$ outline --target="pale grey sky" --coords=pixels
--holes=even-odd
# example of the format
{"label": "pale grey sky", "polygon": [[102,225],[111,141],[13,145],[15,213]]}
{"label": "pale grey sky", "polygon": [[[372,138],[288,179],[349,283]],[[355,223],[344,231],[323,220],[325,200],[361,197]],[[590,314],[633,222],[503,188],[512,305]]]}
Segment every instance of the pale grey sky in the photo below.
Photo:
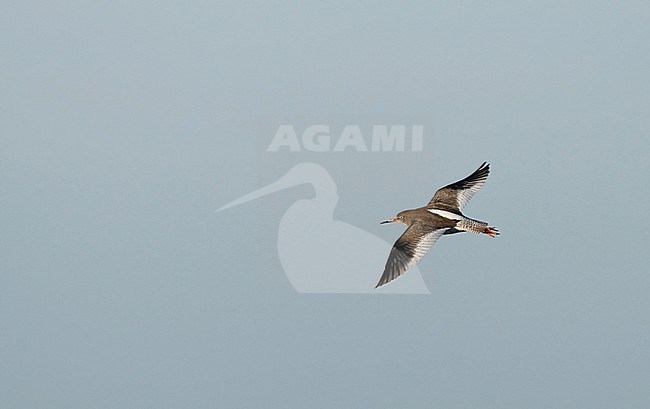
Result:
{"label": "pale grey sky", "polygon": [[[72,2],[4,2],[0,16],[1,89],[0,194],[0,408],[194,408],[237,407],[302,408],[344,407],[645,408],[650,401],[650,288],[647,204],[650,199],[650,5],[646,2],[468,2],[364,3]],[[312,196],[309,187],[296,187],[215,215],[214,209],[283,175],[294,163],[309,161],[324,165],[338,185],[339,200],[334,217],[392,242],[403,229],[377,224],[399,211],[426,203],[436,188],[470,174],[485,159],[494,167],[486,186],[471,201],[465,213],[501,228],[499,239],[457,234],[440,240],[418,266],[432,295],[297,295],[283,274],[276,247],[279,220],[292,202]],[[263,152],[279,123],[365,123],[400,121],[426,125],[422,153],[332,153],[271,156]]]}

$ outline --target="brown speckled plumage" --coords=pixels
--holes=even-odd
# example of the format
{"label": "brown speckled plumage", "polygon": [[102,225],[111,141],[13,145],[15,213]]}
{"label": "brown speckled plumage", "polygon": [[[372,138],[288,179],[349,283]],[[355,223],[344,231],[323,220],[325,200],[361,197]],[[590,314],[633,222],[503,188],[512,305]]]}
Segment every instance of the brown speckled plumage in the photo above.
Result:
{"label": "brown speckled plumage", "polygon": [[441,235],[446,234],[452,234],[467,231],[479,234],[486,234],[493,237],[499,234],[497,229],[483,222],[466,217],[461,212],[467,203],[486,181],[489,174],[489,165],[485,161],[477,170],[467,177],[457,182],[448,185],[438,190],[427,205],[416,209],[402,211],[396,217],[381,223],[398,222],[408,225],[407,229],[395,243],[390,253],[383,273],[376,287],[379,287],[397,278],[419,261]]}

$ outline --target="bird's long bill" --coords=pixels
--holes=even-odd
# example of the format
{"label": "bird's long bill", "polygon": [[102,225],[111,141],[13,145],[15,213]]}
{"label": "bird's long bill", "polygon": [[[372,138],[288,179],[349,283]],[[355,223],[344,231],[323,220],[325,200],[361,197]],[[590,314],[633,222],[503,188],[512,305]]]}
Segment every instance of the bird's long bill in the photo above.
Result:
{"label": "bird's long bill", "polygon": [[388,220],[380,222],[380,224],[385,224],[394,222],[394,219],[390,219],[392,220]]}
{"label": "bird's long bill", "polygon": [[266,186],[244,195],[218,208],[215,212],[219,212],[244,203],[287,188],[303,183],[303,181],[292,178],[285,175],[276,181]]}

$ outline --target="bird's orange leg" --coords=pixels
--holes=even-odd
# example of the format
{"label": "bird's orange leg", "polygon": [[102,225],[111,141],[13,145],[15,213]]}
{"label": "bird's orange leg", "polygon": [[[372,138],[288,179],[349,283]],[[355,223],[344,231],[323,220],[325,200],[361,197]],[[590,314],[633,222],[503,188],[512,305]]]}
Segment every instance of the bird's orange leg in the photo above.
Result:
{"label": "bird's orange leg", "polygon": [[488,235],[493,238],[500,234],[498,230],[494,227],[488,227],[490,226],[486,227],[484,233]]}

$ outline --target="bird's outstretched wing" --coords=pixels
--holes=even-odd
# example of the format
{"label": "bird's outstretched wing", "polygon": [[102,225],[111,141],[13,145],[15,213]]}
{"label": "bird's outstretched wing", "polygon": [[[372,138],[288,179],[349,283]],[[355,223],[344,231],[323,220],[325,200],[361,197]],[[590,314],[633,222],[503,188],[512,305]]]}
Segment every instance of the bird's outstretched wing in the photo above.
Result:
{"label": "bird's outstretched wing", "polygon": [[461,211],[473,196],[485,183],[489,174],[490,166],[486,161],[479,168],[466,178],[439,189],[434,195],[427,207],[441,209],[456,211]]}
{"label": "bird's outstretched wing", "polygon": [[424,255],[444,232],[446,228],[439,229],[435,230],[430,227],[419,222],[414,222],[394,244],[386,263],[384,271],[380,279],[375,288],[379,287],[395,279],[400,276],[407,270],[416,264]]}

